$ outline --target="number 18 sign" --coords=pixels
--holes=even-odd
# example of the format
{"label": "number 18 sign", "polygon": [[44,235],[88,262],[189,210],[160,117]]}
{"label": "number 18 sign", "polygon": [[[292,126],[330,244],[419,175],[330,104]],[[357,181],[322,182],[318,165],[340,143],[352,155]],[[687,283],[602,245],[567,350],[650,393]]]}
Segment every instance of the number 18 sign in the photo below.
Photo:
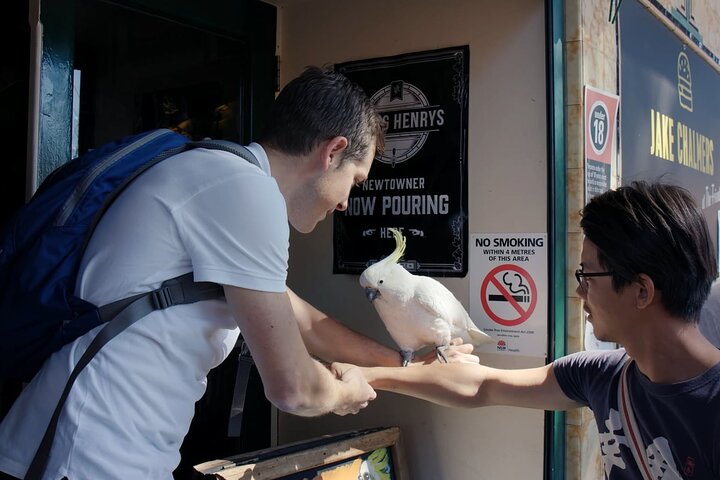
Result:
{"label": "number 18 sign", "polygon": [[613,155],[615,148],[615,130],[617,109],[619,100],[618,96],[605,92],[589,86],[585,86],[585,153],[586,163],[585,174],[586,202],[593,197],[610,189],[610,185]]}

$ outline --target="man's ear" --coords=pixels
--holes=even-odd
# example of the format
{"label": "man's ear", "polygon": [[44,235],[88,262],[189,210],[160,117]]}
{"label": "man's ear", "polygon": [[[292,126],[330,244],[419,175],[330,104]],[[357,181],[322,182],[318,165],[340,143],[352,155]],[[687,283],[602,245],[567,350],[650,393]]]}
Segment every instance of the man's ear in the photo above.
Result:
{"label": "man's ear", "polygon": [[656,294],[653,279],[645,274],[639,274],[639,278],[635,283],[637,288],[636,292],[636,305],[638,309],[643,309],[649,306],[653,301]]}
{"label": "man's ear", "polygon": [[342,136],[337,136],[325,141],[320,144],[320,151],[323,164],[323,169],[327,170],[334,162],[336,167],[342,159],[343,154],[348,145],[348,141],[346,137]]}

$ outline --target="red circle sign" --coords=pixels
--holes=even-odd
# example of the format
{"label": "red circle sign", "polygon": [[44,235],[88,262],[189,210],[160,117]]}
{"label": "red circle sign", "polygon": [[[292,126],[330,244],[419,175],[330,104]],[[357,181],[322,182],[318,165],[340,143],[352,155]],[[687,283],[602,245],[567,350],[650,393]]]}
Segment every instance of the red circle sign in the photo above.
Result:
{"label": "red circle sign", "polygon": [[[480,297],[483,308],[487,315],[494,321],[505,326],[516,326],[528,320],[537,305],[537,289],[534,281],[528,272],[519,266],[511,264],[505,264],[493,268],[486,276],[482,283],[480,290]],[[510,315],[505,315],[510,318],[504,318],[492,308],[491,301],[496,305],[509,305]],[[488,289],[491,284],[497,290],[498,294],[489,294]],[[500,279],[495,276],[504,271]],[[528,304],[526,309],[521,303]]]}

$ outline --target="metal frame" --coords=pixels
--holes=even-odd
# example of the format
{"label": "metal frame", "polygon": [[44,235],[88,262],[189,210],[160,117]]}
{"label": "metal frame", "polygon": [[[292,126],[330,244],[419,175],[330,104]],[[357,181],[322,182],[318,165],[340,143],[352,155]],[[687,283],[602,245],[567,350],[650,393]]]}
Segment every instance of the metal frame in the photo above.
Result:
{"label": "metal frame", "polygon": [[[564,0],[546,1],[547,112],[548,138],[548,227],[550,248],[549,253],[549,298],[548,363],[566,354],[566,292],[567,288],[566,267],[567,229],[565,132],[565,102],[564,21]],[[564,412],[549,412],[545,413],[545,479],[559,480],[565,478],[566,417]]]}

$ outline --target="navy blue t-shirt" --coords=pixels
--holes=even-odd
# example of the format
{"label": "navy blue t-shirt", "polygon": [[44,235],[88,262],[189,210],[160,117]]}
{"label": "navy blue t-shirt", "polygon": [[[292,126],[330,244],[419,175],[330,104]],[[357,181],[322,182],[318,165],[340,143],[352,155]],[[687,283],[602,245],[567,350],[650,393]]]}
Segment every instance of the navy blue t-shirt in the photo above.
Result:
{"label": "navy blue t-shirt", "polygon": [[[677,384],[655,384],[639,371],[634,362],[628,369],[628,390],[648,462],[654,479],[671,480],[679,479],[692,480],[720,479],[720,363],[697,377]],[[618,387],[622,368],[628,357],[624,349],[580,352],[555,360],[553,370],[561,388],[568,397],[587,406],[593,411],[600,437],[600,444],[607,480],[643,479],[636,464],[621,421],[618,406]]]}

